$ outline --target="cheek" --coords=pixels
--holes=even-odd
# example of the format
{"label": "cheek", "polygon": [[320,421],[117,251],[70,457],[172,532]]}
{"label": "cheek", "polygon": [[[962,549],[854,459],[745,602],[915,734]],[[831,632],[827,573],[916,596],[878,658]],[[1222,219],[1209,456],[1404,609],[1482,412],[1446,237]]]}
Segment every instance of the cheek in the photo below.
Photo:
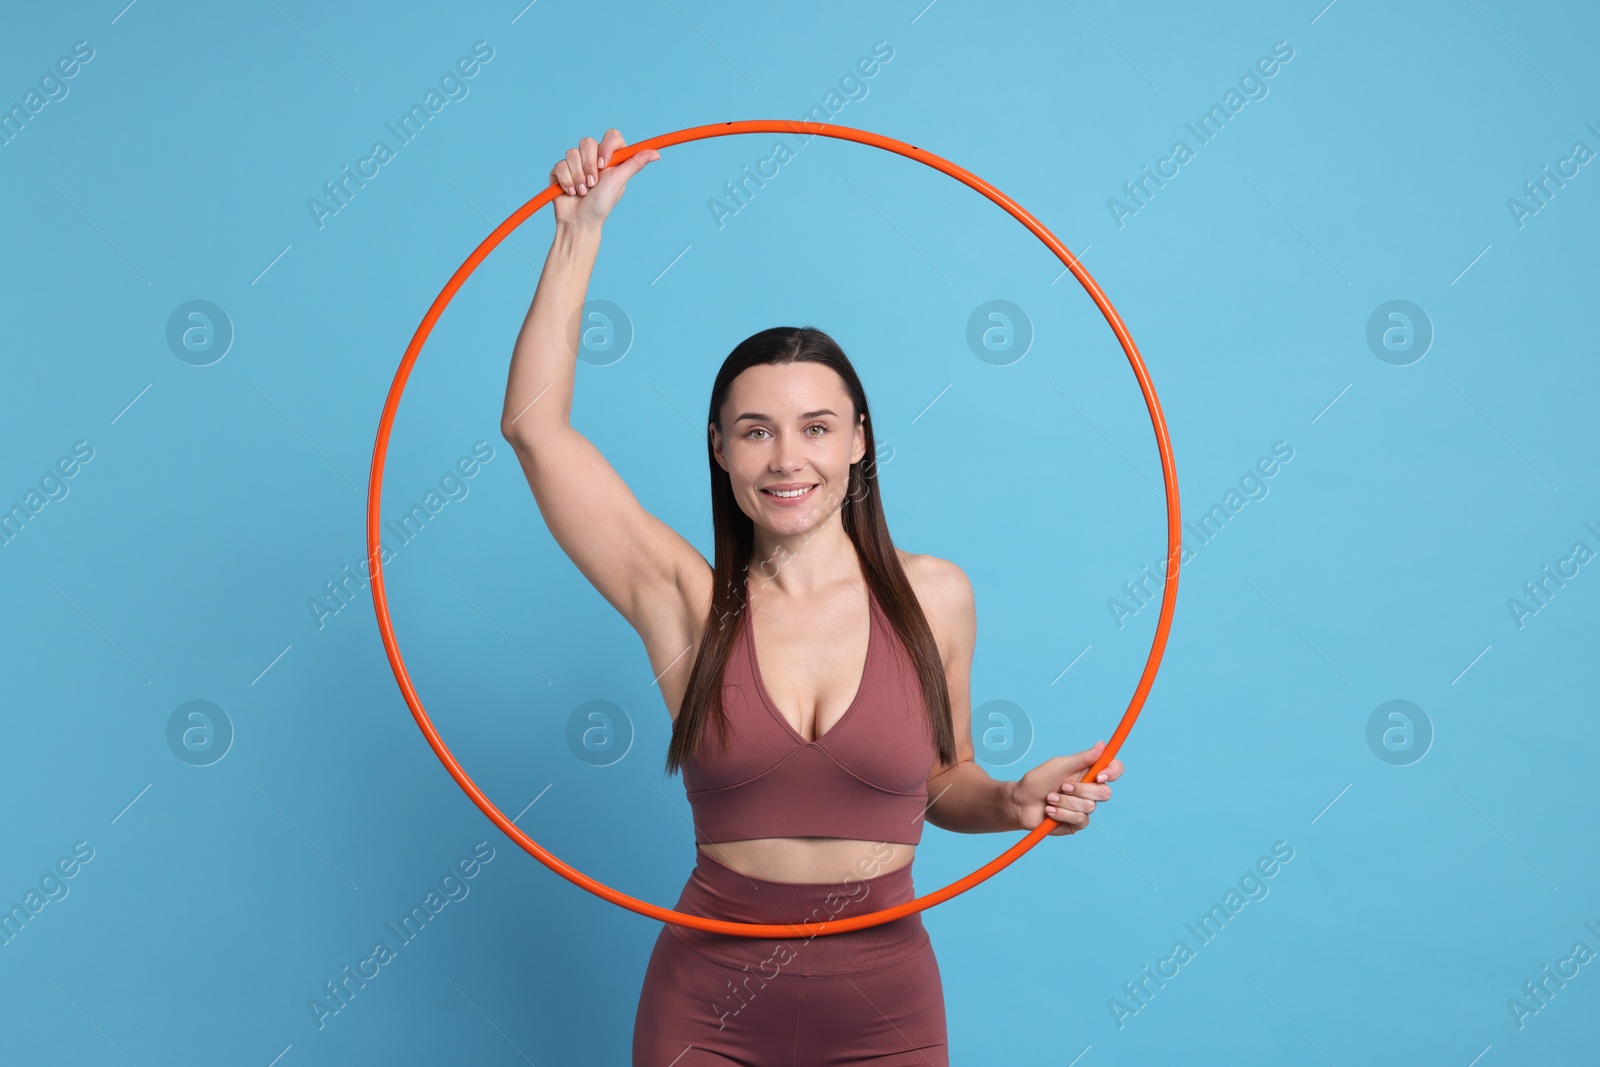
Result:
{"label": "cheek", "polygon": [[741,455],[737,450],[729,457],[730,475],[733,481],[733,487],[736,494],[754,494],[759,491],[754,487],[764,478],[763,469],[759,457],[753,457],[747,454]]}

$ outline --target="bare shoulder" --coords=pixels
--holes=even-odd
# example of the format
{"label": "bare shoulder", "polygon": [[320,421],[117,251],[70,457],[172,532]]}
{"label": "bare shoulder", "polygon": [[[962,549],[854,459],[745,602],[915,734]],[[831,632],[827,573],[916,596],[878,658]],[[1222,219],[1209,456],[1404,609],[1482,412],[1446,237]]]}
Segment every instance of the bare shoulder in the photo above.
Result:
{"label": "bare shoulder", "polygon": [[961,567],[952,561],[926,554],[912,553],[897,549],[903,569],[925,609],[958,609],[973,596],[971,582]]}
{"label": "bare shoulder", "polygon": [[901,563],[946,660],[953,648],[972,645],[974,639],[975,621],[974,593],[970,580],[961,567],[952,561],[931,555],[912,553],[897,549]]}

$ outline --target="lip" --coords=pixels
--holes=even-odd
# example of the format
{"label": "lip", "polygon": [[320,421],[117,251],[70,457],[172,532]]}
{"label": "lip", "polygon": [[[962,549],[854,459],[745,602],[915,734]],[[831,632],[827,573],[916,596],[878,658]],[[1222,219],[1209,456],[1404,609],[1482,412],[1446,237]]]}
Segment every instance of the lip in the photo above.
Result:
{"label": "lip", "polygon": [[807,502],[819,483],[812,483],[810,488],[798,497],[782,498],[774,496],[766,490],[784,490],[798,488],[808,483],[786,483],[769,486],[761,487],[761,493],[772,505],[779,507],[795,507]]}

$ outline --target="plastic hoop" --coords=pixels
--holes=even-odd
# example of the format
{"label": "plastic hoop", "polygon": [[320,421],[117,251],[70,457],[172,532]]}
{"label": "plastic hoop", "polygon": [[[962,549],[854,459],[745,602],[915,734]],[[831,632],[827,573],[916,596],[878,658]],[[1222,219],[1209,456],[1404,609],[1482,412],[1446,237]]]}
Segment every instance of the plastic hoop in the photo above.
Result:
{"label": "plastic hoop", "polygon": [[[564,191],[553,182],[495,228],[449,279],[417,328],[392,382],[380,420],[372,459],[367,511],[367,543],[374,607],[387,656],[407,705],[437,757],[471,800],[511,839],[554,872],[595,895],[641,915],[703,931],[756,938],[800,938],[863,929],[919,912],[959,894],[1003,870],[1060,824],[1050,816],[998,857],[953,883],[916,899],[879,911],[816,923],[759,924],[732,922],[686,914],[633,898],[574,869],[531,839],[484,796],[440,738],[415,691],[397,644],[389,613],[381,560],[380,531],[382,480],[392,423],[412,368],[433,327],[461,285],[492,250],[521,223]],[[1161,457],[1167,512],[1168,554],[1161,609],[1152,646],[1131,701],[1101,755],[1079,781],[1090,781],[1111,762],[1134,724],[1151,687],[1165,647],[1175,604],[1181,552],[1181,523],[1178,492],[1170,441],[1155,391],[1134,342],[1109,300],[1067,247],[1027,211],[989,183],[937,155],[889,137],[844,126],[789,120],[746,120],[691,127],[626,145],[607,164],[612,167],[638,152],[722,136],[758,133],[821,135],[887,150],[934,168],[980,192],[1025,225],[1071,270],[1106,318],[1128,358],[1145,398]]]}

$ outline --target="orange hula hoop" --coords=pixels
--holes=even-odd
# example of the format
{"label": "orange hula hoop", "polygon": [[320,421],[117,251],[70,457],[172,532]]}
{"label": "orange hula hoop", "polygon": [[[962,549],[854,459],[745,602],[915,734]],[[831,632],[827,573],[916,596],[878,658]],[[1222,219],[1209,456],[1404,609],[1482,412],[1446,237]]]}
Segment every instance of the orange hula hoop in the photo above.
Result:
{"label": "orange hula hoop", "polygon": [[[526,835],[482,793],[443,742],[418,697],[397,644],[389,613],[379,544],[382,480],[392,423],[413,366],[431,330],[459,288],[488,254],[517,226],[564,191],[553,182],[493,229],[449,279],[418,326],[393,380],[381,415],[373,453],[366,516],[367,545],[375,613],[388,658],[407,705],[437,757],[467,796],[512,840],[557,874],[598,897],[644,916],[703,931],[755,938],[804,938],[867,928],[925,910],[967,890],[1006,868],[1060,824],[1048,816],[1022,839],[976,871],[934,892],[880,911],[817,923],[762,924],[731,922],[686,914],[636,899],[595,880],[559,859]],[[1129,332],[1102,290],[1067,247],[1034,217],[994,186],[939,156],[893,138],[844,126],[791,120],[747,120],[697,126],[652,137],[619,149],[607,165],[614,166],[638,152],[722,136],[761,133],[821,135],[890,151],[940,171],[984,195],[1023,224],[1071,270],[1111,326],[1137,378],[1149,412],[1162,462],[1167,515],[1168,557],[1161,609],[1150,653],[1128,707],[1102,753],[1079,781],[1090,781],[1112,761],[1133,726],[1151,688],[1165,648],[1175,605],[1181,553],[1181,523],[1178,491],[1170,440],[1154,387]]]}

